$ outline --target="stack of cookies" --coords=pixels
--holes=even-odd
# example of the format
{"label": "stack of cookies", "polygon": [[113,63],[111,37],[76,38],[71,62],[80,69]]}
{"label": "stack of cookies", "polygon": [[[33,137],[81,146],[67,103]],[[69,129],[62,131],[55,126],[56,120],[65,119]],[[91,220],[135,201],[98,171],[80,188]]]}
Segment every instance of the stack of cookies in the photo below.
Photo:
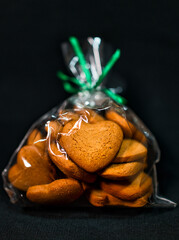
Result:
{"label": "stack of cookies", "polygon": [[80,109],[75,106],[73,110],[68,111],[60,110],[56,119],[47,122],[44,127],[46,134],[43,135],[38,129],[34,129],[28,137],[27,144],[20,149],[17,156],[17,162],[9,169],[8,178],[12,185],[21,191],[26,192],[26,196],[30,201],[38,204],[59,205],[70,203],[76,200],[84,194],[89,202],[93,205],[98,207],[107,206],[118,206],[141,207],[147,204],[148,200],[152,193],[152,178],[144,172],[147,166],[147,140],[144,134],[140,131],[128,120],[113,109],[97,112],[90,109]]}

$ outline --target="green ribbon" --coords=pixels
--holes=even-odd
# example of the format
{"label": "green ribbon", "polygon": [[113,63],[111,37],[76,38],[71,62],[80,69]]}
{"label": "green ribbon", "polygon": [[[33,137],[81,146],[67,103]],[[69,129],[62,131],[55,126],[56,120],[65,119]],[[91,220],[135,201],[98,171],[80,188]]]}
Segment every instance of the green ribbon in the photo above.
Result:
{"label": "green ribbon", "polygon": [[[87,83],[82,83],[79,79],[65,75],[63,72],[59,71],[57,73],[57,77],[58,77],[63,81],[63,85],[65,90],[70,93],[76,93],[80,91],[88,90],[89,91],[97,88],[102,82],[113,66],[120,57],[120,51],[121,50],[117,49],[103,69],[102,73],[94,86],[92,86],[91,74],[87,66],[87,64],[83,53],[79,43],[78,39],[74,37],[70,37],[69,40],[73,48],[75,53],[77,56],[79,60],[80,65],[85,75]],[[126,99],[116,94],[112,91],[111,90],[106,88],[102,88],[101,90],[115,101],[120,104],[126,104]],[[70,83],[72,83],[78,86],[80,88],[76,88]]]}
{"label": "green ribbon", "polygon": [[90,86],[91,86],[91,75],[89,69],[87,67],[86,61],[80,46],[79,42],[78,42],[77,38],[73,37],[70,37],[69,40],[74,50],[74,51],[78,57],[79,58],[79,62],[84,73],[85,73],[86,79]]}

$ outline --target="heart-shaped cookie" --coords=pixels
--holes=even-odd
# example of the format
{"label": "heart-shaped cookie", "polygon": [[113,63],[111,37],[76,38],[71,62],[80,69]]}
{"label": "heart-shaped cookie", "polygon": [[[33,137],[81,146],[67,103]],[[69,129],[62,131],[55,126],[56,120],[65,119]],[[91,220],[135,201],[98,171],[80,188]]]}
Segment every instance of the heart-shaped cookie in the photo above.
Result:
{"label": "heart-shaped cookie", "polygon": [[127,162],[138,161],[146,158],[147,156],[147,149],[144,145],[137,141],[133,139],[124,139],[121,145],[120,149],[118,153],[113,161],[115,163],[120,163]]}
{"label": "heart-shaped cookie", "polygon": [[64,174],[70,178],[74,178],[80,180],[90,183],[94,182],[96,179],[96,174],[89,173],[84,170],[68,158],[67,154],[64,153],[64,148],[63,151],[59,148],[59,144],[54,142],[53,142],[49,145],[48,152],[50,157],[53,162]]}
{"label": "heart-shaped cookie", "polygon": [[117,123],[118,124],[119,124],[122,129],[124,133],[124,135],[126,138],[130,138],[134,135],[133,134],[136,130],[135,126],[129,121],[125,118],[114,111],[112,110],[108,110],[106,113],[106,118]]}
{"label": "heart-shaped cookie", "polygon": [[80,115],[78,113],[74,112],[71,110],[61,110],[59,111],[59,115],[58,119],[62,124],[63,125],[64,125],[71,121],[77,121],[80,117]]}
{"label": "heart-shaped cookie", "polygon": [[139,130],[128,120],[124,117],[120,115],[116,112],[112,110],[108,110],[106,113],[106,118],[119,124],[123,131],[125,137],[128,138],[132,138],[144,144],[145,145],[147,145],[147,139],[143,133]]}
{"label": "heart-shaped cookie", "polygon": [[107,179],[116,180],[120,180],[129,179],[135,175],[139,172],[144,169],[144,163],[140,162],[129,162],[127,163],[111,164],[100,173],[100,177],[101,176]]}
{"label": "heart-shaped cookie", "polygon": [[35,203],[48,205],[51,204],[57,205],[70,203],[74,201],[80,197],[83,193],[83,190],[81,185],[77,180],[68,178],[66,179],[60,179],[53,182],[49,184],[33,186],[29,188],[26,194],[27,198],[31,201]]}
{"label": "heart-shaped cookie", "polygon": [[104,117],[103,117],[96,112],[91,109],[77,108],[75,105],[74,107],[74,111],[80,115],[83,119],[86,119],[86,122],[91,123],[95,123],[101,121],[105,120],[104,119]]}
{"label": "heart-shaped cookie", "polygon": [[150,176],[143,172],[142,172],[138,174],[132,182],[128,182],[126,181],[122,182],[122,181],[117,182],[107,181],[101,181],[101,183],[100,185],[102,189],[103,190],[108,193],[115,197],[125,200],[127,200],[131,201],[143,196],[144,195],[152,188],[152,180]]}
{"label": "heart-shaped cookie", "polygon": [[152,187],[145,195],[134,200],[133,201],[123,200],[119,198],[117,198],[106,192],[100,189],[90,189],[87,193],[86,195],[88,199],[91,204],[98,207],[102,207],[107,205],[110,206],[120,206],[137,207],[141,207],[147,204],[148,202],[148,198],[151,196],[152,192]]}
{"label": "heart-shaped cookie", "polygon": [[27,145],[27,146],[22,147],[17,156],[17,163],[10,168],[8,174],[8,178],[12,185],[20,190],[26,191],[29,187],[34,185],[50,183],[54,180],[56,176],[56,172],[49,159],[46,153],[44,152],[39,148],[34,145]]}
{"label": "heart-shaped cookie", "polygon": [[111,121],[102,121],[92,124],[79,120],[78,122],[72,121],[65,125],[62,131],[60,139],[60,143],[67,153],[72,160],[78,165],[82,168],[89,172],[95,172],[103,168],[110,163],[115,156],[119,149],[123,138],[123,133],[120,127],[115,123]]}
{"label": "heart-shaped cookie", "polygon": [[54,121],[52,120],[53,121],[48,121],[45,125],[45,129],[48,135],[51,139],[56,139],[54,140],[58,139],[60,132],[61,131],[63,127],[61,123],[59,121],[55,120]]}
{"label": "heart-shaped cookie", "polygon": [[46,146],[46,138],[43,137],[41,132],[37,129],[34,129],[30,134],[27,140],[27,145],[31,145],[33,144],[38,147],[42,149],[43,150],[45,150]]}

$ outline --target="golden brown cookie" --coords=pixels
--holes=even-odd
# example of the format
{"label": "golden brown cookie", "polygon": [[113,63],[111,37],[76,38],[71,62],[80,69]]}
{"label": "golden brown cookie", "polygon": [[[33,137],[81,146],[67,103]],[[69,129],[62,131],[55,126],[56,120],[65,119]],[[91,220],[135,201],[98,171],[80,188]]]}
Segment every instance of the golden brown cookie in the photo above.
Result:
{"label": "golden brown cookie", "polygon": [[31,145],[33,144],[40,148],[45,149],[46,145],[46,139],[44,138],[43,137],[41,133],[38,129],[34,129],[30,134],[27,140],[27,145]]}
{"label": "golden brown cookie", "polygon": [[130,201],[123,200],[112,196],[113,195],[108,195],[108,201],[109,201],[108,205],[113,206],[119,206],[132,207],[136,208],[137,207],[142,207],[146,205],[146,204],[150,202],[148,200],[152,193],[152,187],[146,194],[141,197],[137,198],[136,200]]}
{"label": "golden brown cookie", "polygon": [[133,134],[136,130],[135,126],[129,121],[125,118],[114,111],[112,110],[108,110],[106,113],[106,118],[117,123],[122,129],[125,137],[128,138],[132,138]]}
{"label": "golden brown cookie", "polygon": [[147,146],[147,140],[146,136],[139,130],[137,128],[133,135],[133,139],[134,139],[140,142],[144,145]]}
{"label": "golden brown cookie", "polygon": [[80,117],[80,115],[76,113],[71,110],[61,110],[60,109],[59,116],[58,120],[64,125],[71,121],[77,121]]}
{"label": "golden brown cookie", "polygon": [[86,115],[87,121],[87,122],[92,123],[94,123],[105,120],[104,117],[103,117],[94,111],[95,110],[89,109],[83,109],[75,107],[74,106],[74,111],[80,115],[83,116],[84,120]]}
{"label": "golden brown cookie", "polygon": [[94,111],[90,110],[91,111],[88,110],[90,114],[89,121],[89,123],[97,123],[97,122],[105,120],[103,117]]}
{"label": "golden brown cookie", "polygon": [[103,190],[108,193],[115,197],[125,200],[127,200],[131,201],[144,195],[151,189],[152,183],[152,179],[148,175],[143,172],[136,176],[134,180],[130,182],[124,181],[117,182],[107,181],[102,181],[100,185]]}
{"label": "golden brown cookie", "polygon": [[39,166],[42,167],[51,168],[52,165],[47,153],[40,148],[34,145],[25,145],[27,146],[23,146],[18,153],[17,158],[17,164],[22,168],[26,168]]}
{"label": "golden brown cookie", "polygon": [[118,153],[113,161],[113,163],[117,163],[128,162],[137,161],[143,159],[147,157],[147,149],[144,145],[137,141],[133,139],[124,139],[121,145],[120,149]]}
{"label": "golden brown cookie", "polygon": [[21,190],[26,191],[29,186],[37,185],[40,184],[44,184],[52,182],[56,177],[56,173],[55,169],[50,162],[50,161],[47,155],[43,153],[43,151],[39,148],[34,145],[27,145],[22,148],[19,152],[17,156],[17,164],[16,164],[9,169],[8,176],[9,181],[11,182],[13,186]]}
{"label": "golden brown cookie", "polygon": [[112,110],[108,110],[106,113],[106,118],[119,124],[121,127],[124,133],[125,138],[132,138],[140,142],[146,146],[147,144],[147,139],[145,135],[139,130],[129,121],[124,117],[120,115],[114,111]]}
{"label": "golden brown cookie", "polygon": [[51,172],[50,173],[47,169],[41,168],[42,169],[36,168],[31,168],[23,169],[21,168],[16,164],[9,169],[8,176],[8,178],[12,185],[18,189],[24,191],[25,191],[29,188],[28,187],[40,184],[44,184],[52,182],[54,179],[54,177]]}
{"label": "golden brown cookie", "polygon": [[120,180],[129,179],[135,175],[139,172],[144,169],[144,163],[140,162],[129,162],[127,163],[111,164],[100,173],[100,176],[105,178],[107,179],[116,180]]}
{"label": "golden brown cookie", "polygon": [[45,126],[45,129],[48,133],[52,140],[53,139],[58,139],[59,135],[60,137],[60,132],[61,132],[63,127],[61,123],[59,121],[55,120],[51,121],[48,121]]}
{"label": "golden brown cookie", "polygon": [[70,203],[74,201],[80,197],[82,195],[83,191],[81,184],[76,180],[75,179],[71,179],[67,178],[69,179],[63,179],[57,180],[49,184],[41,185],[34,186],[29,188],[26,194],[27,197],[30,201],[35,203],[48,205],[52,204],[57,205]]}
{"label": "golden brown cookie", "polygon": [[65,125],[62,131],[62,135],[60,139],[60,143],[67,153],[72,160],[79,166],[85,170],[89,172],[95,172],[103,168],[110,163],[118,151],[120,147],[123,138],[123,134],[121,128],[115,123],[111,121],[101,121],[94,124],[86,123],[82,121],[75,122],[73,121]]}
{"label": "golden brown cookie", "polygon": [[142,207],[148,203],[148,198],[151,196],[152,190],[151,190],[141,197],[136,199],[137,200],[129,201],[120,199],[113,196],[100,189],[92,189],[87,192],[87,197],[90,203],[95,206],[97,207],[110,206],[118,206],[135,207]]}
{"label": "golden brown cookie", "polygon": [[87,182],[91,183],[95,181],[96,179],[96,175],[94,174],[89,173],[79,167],[73,162],[69,159],[67,155],[61,151],[56,143],[51,143],[48,150],[49,154],[50,157],[53,162],[63,173],[69,177],[73,178]]}
{"label": "golden brown cookie", "polygon": [[108,204],[108,193],[107,193],[104,191],[100,189],[96,189],[90,188],[92,189],[87,189],[87,190],[86,194],[85,194],[89,202],[94,206],[98,207],[102,207]]}

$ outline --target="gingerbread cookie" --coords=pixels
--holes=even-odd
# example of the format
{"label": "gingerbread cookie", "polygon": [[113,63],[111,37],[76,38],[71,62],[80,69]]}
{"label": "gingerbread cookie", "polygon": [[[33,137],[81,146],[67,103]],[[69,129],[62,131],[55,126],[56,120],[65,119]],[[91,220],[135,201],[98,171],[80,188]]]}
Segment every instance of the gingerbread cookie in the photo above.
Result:
{"label": "gingerbread cookie", "polygon": [[152,183],[152,179],[148,175],[143,172],[136,176],[136,177],[133,181],[129,182],[125,181],[116,182],[108,181],[102,181],[100,185],[103,190],[108,193],[115,197],[125,200],[127,200],[131,201],[144,195],[151,189]]}
{"label": "gingerbread cookie", "polygon": [[27,146],[23,146],[18,153],[17,158],[17,164],[22,167],[20,168],[34,167],[34,168],[38,166],[43,167],[49,168],[48,169],[52,167],[52,165],[47,153],[40,148],[34,145],[25,145]]}
{"label": "gingerbread cookie", "polygon": [[144,145],[147,146],[147,140],[146,136],[139,130],[137,128],[133,135],[133,139],[134,139],[140,142]]}
{"label": "gingerbread cookie", "polygon": [[81,184],[76,180],[67,178],[68,179],[60,179],[53,182],[49,184],[41,185],[34,186],[29,188],[26,194],[27,198],[32,202],[40,204],[48,205],[50,204],[57,205],[70,203],[74,201],[80,197],[82,195],[83,191]]}
{"label": "gingerbread cookie", "polygon": [[138,207],[142,207],[146,205],[146,204],[150,202],[148,200],[152,193],[152,187],[146,194],[141,197],[137,198],[136,200],[130,201],[123,200],[112,196],[113,195],[108,194],[108,204],[106,205],[115,206],[120,206],[131,207],[135,208]]}
{"label": "gingerbread cookie", "polygon": [[148,198],[151,196],[152,190],[151,190],[148,192],[143,196],[132,201],[123,200],[115,197],[111,195],[100,189],[90,189],[89,191],[88,189],[87,195],[86,193],[88,199],[91,204],[97,207],[110,206],[119,206],[136,207],[141,207],[147,204],[148,202]]}
{"label": "gingerbread cookie", "polygon": [[124,133],[124,136],[127,138],[132,138],[140,142],[145,145],[147,145],[147,139],[143,133],[139,130],[129,121],[124,117],[120,115],[114,111],[112,110],[108,110],[106,113],[106,118],[119,124],[121,127]]}
{"label": "gingerbread cookie", "polygon": [[49,154],[50,157],[53,162],[63,173],[69,177],[73,178],[87,182],[91,183],[95,181],[96,179],[96,175],[94,174],[87,173],[87,172],[79,167],[73,162],[68,158],[68,156],[63,153],[55,142],[54,142],[52,143],[51,143],[48,150]]}
{"label": "gingerbread cookie", "polygon": [[10,168],[8,174],[8,178],[12,185],[20,190],[26,191],[30,186],[41,184],[44,184],[52,182],[56,177],[56,173],[55,169],[50,162],[50,161],[47,155],[43,153],[43,151],[39,148],[34,145],[30,145],[28,146],[24,146],[19,152],[17,156],[17,164],[16,164]]}
{"label": "gingerbread cookie", "polygon": [[50,139],[58,139],[58,138],[63,127],[61,123],[60,122],[56,120],[57,121],[48,121],[45,126],[45,129],[50,137],[52,138]]}
{"label": "gingerbread cookie", "polygon": [[89,123],[96,123],[100,121],[103,121],[105,119],[103,117],[94,111],[92,110],[88,110],[90,114],[89,121]]}
{"label": "gingerbread cookie", "polygon": [[124,139],[121,145],[120,149],[118,153],[113,161],[115,163],[129,162],[136,161],[143,159],[147,157],[147,149],[144,145],[137,141],[133,139]]}
{"label": "gingerbread cookie", "polygon": [[133,134],[136,130],[135,126],[131,123],[125,118],[114,111],[112,110],[108,110],[106,113],[106,118],[117,123],[122,129],[125,137],[128,138],[132,138]]}
{"label": "gingerbread cookie", "polygon": [[80,117],[80,115],[79,114],[74,112],[71,110],[60,110],[59,115],[59,116],[58,120],[64,125],[71,121],[77,121]]}
{"label": "gingerbread cookie", "polygon": [[92,189],[87,189],[87,191],[86,196],[89,202],[94,206],[98,207],[102,207],[108,204],[108,194],[102,190],[100,189],[96,189],[90,188]]}
{"label": "gingerbread cookie", "polygon": [[34,129],[30,134],[27,140],[27,145],[31,145],[33,144],[40,148],[45,149],[46,145],[46,139],[44,138],[43,137],[41,133],[38,129]]}
{"label": "gingerbread cookie", "polygon": [[25,191],[29,188],[28,187],[40,184],[44,184],[52,182],[55,179],[51,172],[44,168],[38,169],[40,168],[31,168],[23,169],[21,168],[16,164],[9,169],[8,176],[8,178],[12,185],[18,189],[24,191]]}
{"label": "gingerbread cookie", "polygon": [[93,123],[94,123],[105,120],[104,117],[103,117],[91,109],[83,109],[75,107],[74,106],[74,111],[80,115],[83,116],[84,120],[86,116],[87,120],[86,122]]}
{"label": "gingerbread cookie", "polygon": [[60,143],[72,160],[79,166],[85,170],[89,172],[95,172],[100,170],[110,163],[118,151],[120,147],[123,138],[123,134],[121,128],[115,123],[111,121],[102,121],[92,124],[81,121],[76,122],[72,121],[65,125],[62,131],[62,135],[60,139]]}
{"label": "gingerbread cookie", "polygon": [[106,179],[117,180],[129,179],[135,175],[139,172],[144,169],[144,163],[140,162],[131,162],[127,163],[111,164],[99,174],[101,175],[99,176],[106,178]]}

